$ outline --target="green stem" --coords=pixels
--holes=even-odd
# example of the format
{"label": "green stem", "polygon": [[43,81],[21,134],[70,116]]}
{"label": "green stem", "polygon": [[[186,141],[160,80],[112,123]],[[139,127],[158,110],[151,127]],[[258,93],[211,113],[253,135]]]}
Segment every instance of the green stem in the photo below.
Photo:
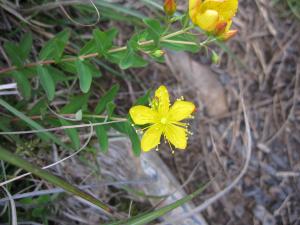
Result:
{"label": "green stem", "polygon": [[[91,54],[73,57],[65,58],[64,58],[59,62],[71,62],[76,61],[79,59],[83,59],[94,58],[100,55],[97,53],[91,53]],[[195,27],[193,26],[189,26],[189,27],[161,37],[160,40],[160,41],[164,42],[165,41],[169,38],[185,33],[189,30],[193,29]],[[29,63],[23,66],[23,68],[27,68],[34,67],[40,65],[45,65],[54,64],[56,63],[55,60],[46,60],[44,61],[40,61],[32,63]],[[108,51],[108,53],[115,53],[119,52],[124,51],[127,49],[127,46],[122,46],[124,47],[113,48]],[[19,69],[15,66],[10,67],[1,69],[0,70],[0,74],[9,72]],[[143,41],[139,43],[140,46],[144,46],[149,45],[154,43],[154,40],[150,40],[146,41]]]}
{"label": "green stem", "polygon": [[0,160],[3,160],[7,162],[25,170],[49,182],[54,185],[62,188],[68,192],[75,195],[80,197],[85,200],[103,209],[106,214],[112,217],[112,212],[113,212],[111,208],[97,199],[91,195],[70,184],[59,177],[52,174],[47,171],[35,166],[23,159],[0,146]]}

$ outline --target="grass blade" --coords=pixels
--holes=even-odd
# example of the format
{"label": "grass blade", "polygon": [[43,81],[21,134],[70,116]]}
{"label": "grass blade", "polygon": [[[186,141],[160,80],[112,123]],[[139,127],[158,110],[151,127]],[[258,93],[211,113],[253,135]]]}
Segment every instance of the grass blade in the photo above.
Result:
{"label": "grass blade", "polygon": [[63,180],[63,179],[52,174],[47,171],[35,166],[23,159],[0,146],[0,159],[5,161],[16,166],[25,170],[49,182],[54,185],[62,188],[68,192],[80,197],[85,200],[99,207],[105,211],[108,215],[111,215],[112,211],[109,206],[108,206],[97,199],[91,195],[85,192]]}
{"label": "grass blade", "polygon": [[190,201],[195,197],[204,191],[210,182],[205,185],[201,185],[201,187],[196,190],[196,191],[189,195],[180,199],[173,203],[161,208],[149,213],[143,214],[132,218],[126,221],[119,221],[107,224],[105,225],[141,225],[148,224],[152,221],[158,218],[180,206]]}

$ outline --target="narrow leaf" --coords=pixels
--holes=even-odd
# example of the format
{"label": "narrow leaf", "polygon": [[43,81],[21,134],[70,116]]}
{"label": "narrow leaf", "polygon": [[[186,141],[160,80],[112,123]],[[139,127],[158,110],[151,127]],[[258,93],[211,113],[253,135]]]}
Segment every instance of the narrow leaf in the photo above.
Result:
{"label": "narrow leaf", "polygon": [[101,114],[105,110],[106,106],[108,103],[113,101],[117,94],[119,90],[119,85],[117,84],[115,85],[113,85],[109,91],[103,96],[100,99],[97,105],[95,110],[95,114]]}
{"label": "narrow leaf", "polygon": [[208,185],[207,183],[206,185],[202,185],[194,192],[168,205],[151,212],[142,214],[123,221],[119,221],[107,224],[105,225],[141,225],[150,224],[150,222],[161,217],[167,213],[185,204],[190,201],[204,191]]}
{"label": "narrow leaf", "polygon": [[39,65],[36,69],[37,69],[37,74],[39,75],[40,81],[41,84],[46,93],[49,100],[51,101],[54,99],[55,93],[55,83],[47,68],[43,66]]}
{"label": "narrow leaf", "polygon": [[97,49],[97,53],[98,51],[99,55],[103,55],[105,56],[108,51],[112,46],[112,41],[107,34],[108,33],[103,32],[98,29],[96,29],[93,31],[93,35],[96,45]]}
{"label": "narrow leaf", "polygon": [[4,45],[4,47],[5,51],[9,58],[12,62],[12,64],[18,67],[22,67],[22,66],[24,62],[22,58],[18,47],[14,44],[10,42],[6,42]]}
{"label": "narrow leaf", "polygon": [[31,97],[31,86],[29,81],[26,75],[24,74],[20,71],[13,71],[12,74],[17,83],[18,88],[23,97],[27,100],[29,100]]}
{"label": "narrow leaf", "polygon": [[69,39],[70,33],[70,31],[68,30],[64,30],[58,34],[44,45],[44,46],[41,50],[39,55],[39,59],[42,60],[51,59],[55,59],[55,61],[59,61],[61,57],[65,47]]}
{"label": "narrow leaf", "polygon": [[[67,134],[71,141],[74,149],[79,149],[80,147],[80,142],[79,135],[77,131],[77,129],[73,128],[71,129],[66,129],[64,130],[66,134]],[[69,126],[74,125],[70,122],[62,119],[60,119],[60,122],[62,126]]]}
{"label": "narrow leaf", "polygon": [[77,61],[76,62],[76,68],[79,79],[80,84],[80,88],[83,93],[87,93],[90,89],[92,81],[92,74],[90,69],[83,61],[79,60]]}
{"label": "narrow leaf", "polygon": [[106,132],[106,128],[103,124],[103,126],[96,126],[95,129],[96,135],[98,139],[100,148],[102,151],[102,152],[106,153],[108,150],[108,144],[109,146],[107,131]]}
{"label": "narrow leaf", "polygon": [[86,110],[89,97],[89,96],[88,92],[87,94],[84,94],[76,96],[72,96],[71,99],[68,104],[63,107],[60,111],[63,114],[69,114],[78,112],[80,110]]}
{"label": "narrow leaf", "polygon": [[143,20],[145,24],[149,27],[148,29],[149,37],[154,40],[155,43],[158,43],[160,38],[160,37],[164,31],[164,30],[161,26],[159,21],[153,19],[147,18]]}
{"label": "narrow leaf", "polygon": [[27,33],[23,36],[19,45],[21,50],[22,59],[25,60],[27,59],[31,50],[32,46],[32,35],[29,31],[29,33]]}
{"label": "narrow leaf", "polygon": [[146,66],[148,62],[145,60],[140,56],[133,51],[128,50],[126,55],[121,61],[119,65],[121,69],[126,70],[124,69],[133,68],[137,68]]}
{"label": "narrow leaf", "polygon": [[134,128],[132,127],[130,122],[129,121],[127,122],[119,123],[115,123],[111,125],[113,128],[122,133],[128,135],[129,138],[131,142],[132,146],[132,150],[135,156],[139,156],[141,153],[141,146],[139,137]]}

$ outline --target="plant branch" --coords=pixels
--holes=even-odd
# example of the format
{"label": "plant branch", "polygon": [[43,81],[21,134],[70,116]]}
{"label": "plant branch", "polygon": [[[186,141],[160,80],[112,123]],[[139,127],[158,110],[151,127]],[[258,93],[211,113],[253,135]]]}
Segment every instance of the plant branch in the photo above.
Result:
{"label": "plant branch", "polygon": [[[100,56],[99,53],[92,53],[90,54],[73,57],[66,58],[60,59],[62,60],[58,63],[64,62],[71,62],[76,61],[79,59],[85,59],[94,58]],[[178,35],[186,33],[186,32],[194,27],[195,26],[191,26],[186,28],[169,34],[161,37],[160,40],[162,42],[171,42],[168,39]],[[26,64],[21,68],[27,68],[34,67],[40,65],[45,65],[56,64],[57,62],[54,60],[47,60],[43,61],[39,61],[31,63]],[[0,69],[0,74],[11,72],[20,68],[16,67],[17,66],[12,66],[10,67]],[[119,47],[110,49],[107,53],[115,53],[127,50],[127,46],[122,46],[124,47]],[[140,47],[150,45],[154,43],[154,40],[148,40],[146,41],[142,41],[138,43]],[[190,45],[192,44],[190,43],[186,43]],[[181,44],[186,44],[182,42]]]}

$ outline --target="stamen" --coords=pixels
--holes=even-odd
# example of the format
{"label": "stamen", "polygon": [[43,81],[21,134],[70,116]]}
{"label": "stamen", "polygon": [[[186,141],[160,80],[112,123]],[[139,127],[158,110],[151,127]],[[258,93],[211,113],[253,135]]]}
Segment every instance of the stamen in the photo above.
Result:
{"label": "stamen", "polygon": [[186,128],[187,129],[189,125],[190,124],[176,121],[172,121],[171,124],[179,126],[183,128]]}

